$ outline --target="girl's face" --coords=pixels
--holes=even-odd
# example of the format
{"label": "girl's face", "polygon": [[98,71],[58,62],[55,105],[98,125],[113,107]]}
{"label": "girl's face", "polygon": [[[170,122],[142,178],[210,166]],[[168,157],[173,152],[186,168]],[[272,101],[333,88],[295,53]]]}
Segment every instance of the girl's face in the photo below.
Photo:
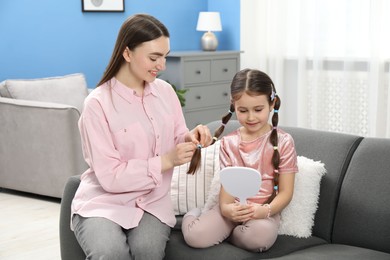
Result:
{"label": "girl's face", "polygon": [[245,134],[249,137],[257,137],[262,135],[270,130],[270,126],[268,122],[270,113],[273,109],[273,105],[269,105],[268,97],[265,95],[251,96],[245,93],[239,98],[234,103],[237,118],[240,123],[245,129]]}
{"label": "girl's face", "polygon": [[170,50],[169,37],[162,36],[152,41],[145,42],[138,46],[132,51],[127,49],[129,55],[130,67],[130,72],[132,77],[137,81],[141,82],[145,81],[147,82],[151,82],[155,80],[159,71],[165,70],[166,57]]}

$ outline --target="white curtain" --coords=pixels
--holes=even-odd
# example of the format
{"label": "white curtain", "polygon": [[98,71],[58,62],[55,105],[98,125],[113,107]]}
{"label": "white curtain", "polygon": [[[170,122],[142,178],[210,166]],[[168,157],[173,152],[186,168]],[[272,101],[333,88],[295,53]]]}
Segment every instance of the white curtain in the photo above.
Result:
{"label": "white curtain", "polygon": [[364,136],[383,137],[390,137],[390,89],[389,85],[390,37],[390,0],[241,0],[241,48],[244,52],[241,57],[241,68],[257,68],[269,74],[273,80],[282,101],[280,112],[280,124],[356,134]]}

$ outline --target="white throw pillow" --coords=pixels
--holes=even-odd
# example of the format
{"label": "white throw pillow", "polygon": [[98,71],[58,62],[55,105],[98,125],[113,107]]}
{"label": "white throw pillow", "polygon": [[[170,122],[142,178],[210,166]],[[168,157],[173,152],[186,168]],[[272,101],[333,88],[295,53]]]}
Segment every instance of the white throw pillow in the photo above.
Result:
{"label": "white throw pillow", "polygon": [[88,94],[88,90],[86,80],[83,74],[79,73],[56,77],[29,79],[15,79],[3,81],[0,85],[0,95],[8,98],[57,103],[74,106],[81,112],[82,110],[84,100]]}
{"label": "white throw pillow", "polygon": [[281,224],[279,230],[279,234],[289,235],[297,237],[310,237],[312,233],[312,229],[314,222],[315,213],[317,210],[320,191],[320,186],[321,178],[325,175],[326,171],[324,164],[318,161],[314,161],[302,156],[298,156],[298,165],[299,173],[296,174],[293,198],[289,204],[281,213]]}
{"label": "white throw pillow", "polygon": [[[301,156],[298,156],[298,167],[299,171],[295,176],[294,194],[292,200],[286,208],[281,212],[281,224],[279,230],[279,234],[295,236],[296,237],[307,237],[311,236],[312,230],[314,223],[314,216],[317,209],[320,189],[320,182],[322,177],[326,172],[326,170],[323,163]],[[214,175],[207,200],[204,207],[202,208],[202,212],[209,210],[218,203],[218,197],[220,188],[219,171],[217,171]]]}
{"label": "white throw pillow", "polygon": [[219,172],[220,167],[219,162],[219,153],[220,141],[216,141],[213,145],[202,149],[202,157],[200,169],[193,175],[187,174],[189,163],[178,166],[174,168],[171,186],[171,198],[174,208],[175,215],[182,215],[194,208],[202,208],[205,204],[213,177],[215,172]]}

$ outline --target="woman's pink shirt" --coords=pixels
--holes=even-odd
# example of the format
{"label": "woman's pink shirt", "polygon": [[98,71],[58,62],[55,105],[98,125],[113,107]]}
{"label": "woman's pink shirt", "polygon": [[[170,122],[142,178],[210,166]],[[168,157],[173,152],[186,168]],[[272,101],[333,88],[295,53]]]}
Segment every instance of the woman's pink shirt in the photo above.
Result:
{"label": "woman's pink shirt", "polygon": [[[232,166],[243,166],[252,168],[257,170],[261,173],[262,179],[262,183],[260,188],[258,194],[253,197],[248,198],[249,201],[262,204],[266,202],[273,192],[273,188],[274,168],[272,164],[272,157],[274,152],[274,148],[269,139],[270,137],[271,131],[252,141],[243,141],[241,138],[240,131],[239,129],[221,139],[220,152],[220,162],[221,168]],[[278,129],[278,150],[280,155],[279,174],[298,173],[297,158],[293,138],[287,133],[280,129]]]}
{"label": "woman's pink shirt", "polygon": [[159,79],[145,86],[143,98],[114,78],[92,91],[85,101],[83,111],[79,121],[79,126],[82,142],[84,157],[90,168],[81,175],[81,182],[72,203],[72,217],[75,213],[85,217],[102,217],[112,220],[126,229],[136,227],[145,211],[150,213],[172,228],[176,222],[169,193],[173,169],[161,172],[161,156],[174,148],[176,144],[183,142],[185,136],[188,132],[178,98],[171,85]]}

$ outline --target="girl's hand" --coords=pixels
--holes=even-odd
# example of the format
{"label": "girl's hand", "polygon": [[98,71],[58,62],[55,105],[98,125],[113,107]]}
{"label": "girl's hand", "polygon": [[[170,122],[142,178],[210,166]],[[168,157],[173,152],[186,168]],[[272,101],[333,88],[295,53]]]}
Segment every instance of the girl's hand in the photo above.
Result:
{"label": "girl's hand", "polygon": [[267,206],[263,206],[263,205],[251,202],[248,202],[249,205],[253,208],[254,212],[252,219],[263,219],[267,218],[269,209],[268,208]]}
{"label": "girl's hand", "polygon": [[208,127],[203,125],[198,125],[186,135],[185,140],[187,142],[192,142],[196,145],[200,144],[202,147],[206,147],[210,145],[212,141],[212,137],[210,131]]}
{"label": "girl's hand", "polygon": [[224,207],[224,213],[223,215],[233,222],[245,222],[253,218],[254,212],[254,208],[253,206],[249,204],[243,205],[238,202],[233,202],[235,203],[226,204]]}
{"label": "girl's hand", "polygon": [[196,145],[192,142],[187,142],[176,145],[176,147],[169,152],[161,156],[162,164],[162,170],[163,172],[167,170],[176,166],[181,165],[190,161],[191,161],[193,155],[196,148]]}

